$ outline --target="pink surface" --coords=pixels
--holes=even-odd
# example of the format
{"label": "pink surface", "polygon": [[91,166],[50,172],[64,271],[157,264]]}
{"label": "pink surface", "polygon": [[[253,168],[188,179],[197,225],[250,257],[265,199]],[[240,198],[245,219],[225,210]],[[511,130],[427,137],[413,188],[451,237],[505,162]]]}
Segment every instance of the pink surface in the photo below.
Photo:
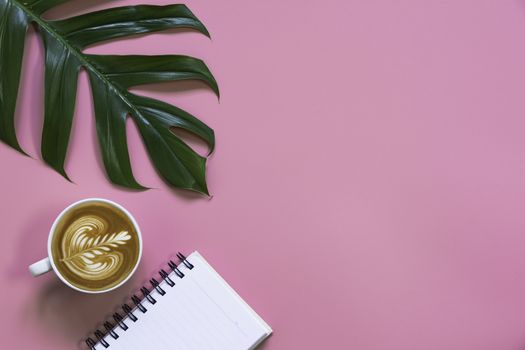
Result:
{"label": "pink surface", "polygon": [[[123,53],[184,53],[204,58],[220,82],[221,102],[199,84],[185,84],[191,91],[181,91],[176,83],[140,88],[141,92],[178,104],[201,117],[215,129],[218,140],[217,150],[208,164],[211,201],[169,190],[157,177],[132,124],[129,131],[134,170],[142,183],[157,188],[146,192],[127,191],[108,185],[96,152],[91,97],[85,73],[81,73],[74,133],[66,169],[76,184],[69,183],[38,160],[39,131],[42,121],[42,46],[33,30],[29,35],[18,121],[20,140],[35,159],[24,157],[1,144],[0,218],[3,240],[0,250],[2,300],[0,339],[15,349],[71,349],[131,290],[157,269],[172,252],[199,249],[276,331],[262,349],[312,349],[407,350],[525,349],[525,139],[523,135],[525,124],[525,3],[521,1],[187,1],[191,9],[206,23],[214,40],[192,33],[163,33],[95,46],[90,52]],[[34,280],[27,271],[27,265],[45,255],[47,232],[56,214],[71,202],[91,196],[107,197],[124,205],[136,216],[144,232],[144,258],[135,280],[111,294],[94,296],[70,291],[51,274]],[[87,11],[87,1],[75,1],[50,13],[50,17]],[[170,3],[162,0],[114,1],[118,4]],[[103,1],[95,1],[96,9],[108,5]]]}

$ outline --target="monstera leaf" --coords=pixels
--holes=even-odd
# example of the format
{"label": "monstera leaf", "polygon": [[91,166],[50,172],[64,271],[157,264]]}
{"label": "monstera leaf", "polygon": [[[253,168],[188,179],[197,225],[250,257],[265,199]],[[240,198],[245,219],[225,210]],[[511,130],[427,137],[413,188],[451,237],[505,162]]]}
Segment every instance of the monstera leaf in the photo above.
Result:
{"label": "monstera leaf", "polygon": [[67,178],[64,166],[70,135],[75,104],[78,74],[80,69],[85,69],[88,73],[94,100],[96,128],[103,160],[108,177],[114,184],[137,189],[144,188],[135,180],[131,168],[127,144],[125,123],[128,116],[134,120],[142,137],[153,164],[163,178],[172,186],[208,194],[205,176],[206,160],[172,132],[173,127],[183,129],[203,139],[212,153],[215,142],[213,130],[186,111],[164,102],[131,93],[129,89],[136,85],[168,81],[195,79],[203,81],[219,96],[219,91],[215,79],[203,61],[192,57],[177,55],[143,56],[90,55],[82,52],[86,46],[103,41],[140,33],[147,33],[174,28],[187,28],[209,36],[208,31],[185,5],[154,6],[129,6],[112,8],[54,21],[43,19],[42,14],[47,10],[69,0],[0,0],[0,139],[18,151],[23,152],[16,137],[14,118],[24,47],[24,40],[28,26],[32,22],[38,26],[45,45],[45,104],[41,151],[44,161]]}

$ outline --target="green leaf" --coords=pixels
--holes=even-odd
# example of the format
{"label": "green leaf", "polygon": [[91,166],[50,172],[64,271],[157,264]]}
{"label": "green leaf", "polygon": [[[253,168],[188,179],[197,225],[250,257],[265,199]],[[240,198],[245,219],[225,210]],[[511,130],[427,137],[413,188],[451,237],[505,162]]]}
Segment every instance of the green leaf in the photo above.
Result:
{"label": "green leaf", "polygon": [[57,171],[65,177],[69,179],[64,169],[64,163],[68,146],[74,111],[77,87],[77,79],[81,64],[75,56],[61,43],[53,38],[48,32],[43,32],[46,56],[45,59],[45,113],[42,137],[42,156],[45,161]]}
{"label": "green leaf", "polygon": [[139,108],[140,114],[146,118],[150,119],[154,119],[161,125],[167,129],[178,128],[185,130],[198,136],[208,144],[209,148],[209,155],[213,152],[215,145],[215,137],[212,129],[189,113],[172,105],[153,99],[135,95],[133,95],[132,99]]}
{"label": "green leaf", "polygon": [[66,2],[71,1],[69,0],[24,0],[26,1],[21,2],[29,7],[32,11],[34,13],[39,15],[52,8]]}
{"label": "green leaf", "polygon": [[86,55],[81,50],[88,45],[110,39],[141,33],[145,33],[174,28],[188,28],[209,36],[208,31],[185,5],[151,6],[147,5],[119,7],[90,13],[57,21],[48,21],[41,17],[42,13],[68,0],[0,0],[0,139],[12,147],[21,151],[15,134],[14,118],[25,34],[29,21],[38,24],[45,46],[45,109],[41,151],[43,159],[57,171],[67,178],[64,167],[73,119],[79,70],[83,68],[88,72],[95,108],[96,130],[106,171],[110,180],[115,184],[136,189],[144,188],[134,177],[131,167],[126,135],[126,120],[130,115],[137,125],[153,163],[161,176],[172,186],[208,194],[206,182],[206,158],[199,155],[172,132],[172,128],[181,128],[203,139],[208,145],[211,153],[216,145],[213,130],[188,112],[167,103],[130,93],[128,89],[133,86],[166,81],[176,81],[190,79],[204,81],[219,97],[219,89],[213,76],[203,61],[192,57],[178,55],[140,56]]}
{"label": "green leaf", "polygon": [[103,55],[94,56],[86,56],[99,68],[97,69],[112,79],[111,80],[126,89],[133,86],[157,82],[185,80],[201,80],[209,86],[219,97],[219,90],[216,82],[213,76],[203,61],[188,56],[174,55],[152,56],[140,56],[136,55],[120,56]]}
{"label": "green leaf", "polygon": [[[197,191],[209,195],[204,175],[205,171],[205,158],[200,156],[177,137],[158,119],[146,114],[140,114],[141,117],[135,118],[139,129],[148,150],[156,167],[166,181],[173,184],[177,187]],[[169,164],[175,164],[178,166],[169,166]]]}
{"label": "green leaf", "polygon": [[0,139],[18,151],[24,153],[19,144],[15,133],[14,118],[20,78],[22,60],[24,48],[24,42],[28,24],[28,19],[26,13],[19,8],[15,6],[10,2],[0,1]]}
{"label": "green leaf", "polygon": [[135,34],[154,32],[167,29],[180,28],[186,28],[196,30],[208,36],[210,35],[205,27],[185,5],[176,4],[178,5],[158,6],[144,5],[113,8],[90,13],[55,22],[53,24],[61,34],[65,36],[69,42],[73,43],[82,48],[94,43]]}
{"label": "green leaf", "polygon": [[126,120],[129,109],[122,100],[116,94],[115,90],[111,88],[100,79],[91,71],[89,75],[92,88],[95,108],[95,115],[96,127],[101,153],[102,151],[103,161],[109,177],[113,183],[130,188],[139,189],[145,188],[135,180],[132,172],[127,145],[126,132]]}
{"label": "green leaf", "polygon": [[[174,183],[178,187],[196,190],[203,193],[208,194],[204,173],[206,159],[196,153],[174,134],[170,131],[170,127],[178,127],[193,133],[199,136],[208,143],[211,153],[215,143],[213,131],[194,117],[175,107],[156,100],[130,94],[130,100],[138,107],[138,111],[133,115],[148,150],[156,167],[164,178],[170,183]],[[166,166],[174,163],[180,165],[176,167]]]}

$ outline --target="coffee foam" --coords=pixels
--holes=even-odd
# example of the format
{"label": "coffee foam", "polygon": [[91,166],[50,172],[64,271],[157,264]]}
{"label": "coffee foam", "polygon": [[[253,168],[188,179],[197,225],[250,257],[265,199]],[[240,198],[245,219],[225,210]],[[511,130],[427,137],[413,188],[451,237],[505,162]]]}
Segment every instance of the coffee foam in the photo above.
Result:
{"label": "coffee foam", "polygon": [[91,291],[105,290],[113,287],[125,279],[134,268],[138,260],[140,252],[139,239],[135,227],[129,217],[119,209],[109,204],[102,202],[87,202],[74,207],[65,214],[57,224],[52,242],[53,261],[61,274],[68,282],[81,289]]}
{"label": "coffee foam", "polygon": [[119,267],[124,263],[123,255],[118,249],[120,245],[124,245],[132,238],[127,231],[122,231],[118,233],[109,233],[107,229],[108,226],[104,219],[96,216],[88,216],[77,219],[69,226],[64,234],[61,244],[61,250],[63,258],[61,259],[73,273],[82,278],[92,280],[99,280],[106,279],[118,271]]}

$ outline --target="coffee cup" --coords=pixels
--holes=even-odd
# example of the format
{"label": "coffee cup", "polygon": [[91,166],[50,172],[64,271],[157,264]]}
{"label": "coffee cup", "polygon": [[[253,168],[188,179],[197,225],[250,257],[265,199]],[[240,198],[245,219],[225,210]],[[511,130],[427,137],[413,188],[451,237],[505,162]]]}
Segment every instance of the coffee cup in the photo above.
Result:
{"label": "coffee cup", "polygon": [[142,239],[140,229],[135,219],[130,212],[120,205],[110,200],[98,198],[88,198],[76,202],[70,205],[61,212],[55,220],[49,232],[47,246],[47,257],[29,266],[30,273],[36,277],[53,270],[63,283],[76,290],[87,293],[99,293],[108,292],[117,288],[129,280],[138,267],[142,254]]}

